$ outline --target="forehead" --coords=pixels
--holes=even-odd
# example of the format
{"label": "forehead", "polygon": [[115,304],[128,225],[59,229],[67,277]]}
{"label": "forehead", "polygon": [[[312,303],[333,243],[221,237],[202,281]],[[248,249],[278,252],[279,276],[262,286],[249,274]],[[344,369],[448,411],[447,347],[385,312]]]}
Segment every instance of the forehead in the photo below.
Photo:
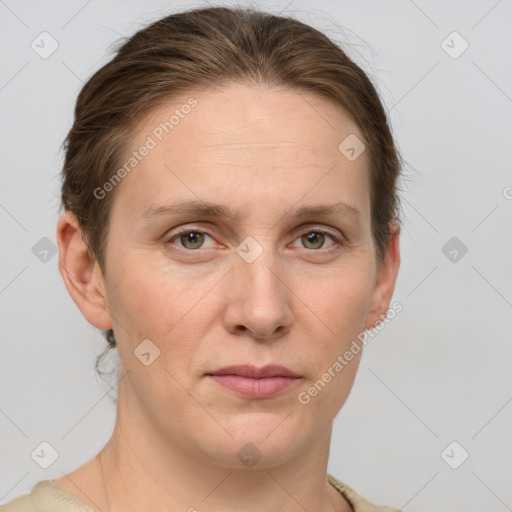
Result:
{"label": "forehead", "polygon": [[224,85],[182,94],[155,108],[140,121],[138,132],[132,140],[135,144],[149,132],[160,142],[172,136],[179,143],[181,134],[199,149],[207,149],[220,146],[233,150],[283,148],[301,143],[301,148],[320,151],[336,149],[343,138],[352,133],[363,139],[357,125],[342,108],[331,99],[298,88],[274,87],[229,83]]}
{"label": "forehead", "polygon": [[120,185],[126,190],[121,194],[132,211],[137,207],[141,210],[176,198],[204,199],[244,204],[251,200],[257,205],[280,202],[287,195],[291,203],[298,202],[302,196],[320,194],[326,199],[352,199],[362,210],[369,209],[368,197],[369,185],[368,157],[365,151],[355,160],[349,160],[338,147],[348,137],[363,138],[358,127],[348,115],[332,101],[313,93],[289,88],[275,88],[230,84],[219,88],[188,92],[157,107],[140,121],[129,143],[124,159],[145,146],[150,148]]}

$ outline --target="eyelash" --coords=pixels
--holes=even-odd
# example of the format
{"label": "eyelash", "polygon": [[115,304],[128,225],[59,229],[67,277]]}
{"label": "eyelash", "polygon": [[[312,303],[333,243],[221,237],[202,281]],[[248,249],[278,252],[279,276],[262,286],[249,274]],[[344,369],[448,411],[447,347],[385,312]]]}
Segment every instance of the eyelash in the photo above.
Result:
{"label": "eyelash", "polygon": [[[329,254],[336,251],[344,244],[341,238],[328,231],[321,229],[311,228],[299,234],[297,238],[299,238],[306,234],[315,233],[326,235],[332,239],[334,243],[334,245],[326,249],[309,249],[312,251],[317,252],[321,252],[324,254]],[[185,234],[196,233],[206,234],[212,238],[215,237],[210,233],[202,229],[196,229],[192,227],[185,227],[174,232],[171,236],[166,238],[165,243],[168,244],[172,242],[176,239]],[[182,248],[178,246],[178,250],[191,253],[196,252],[201,252],[208,249],[194,249]]]}

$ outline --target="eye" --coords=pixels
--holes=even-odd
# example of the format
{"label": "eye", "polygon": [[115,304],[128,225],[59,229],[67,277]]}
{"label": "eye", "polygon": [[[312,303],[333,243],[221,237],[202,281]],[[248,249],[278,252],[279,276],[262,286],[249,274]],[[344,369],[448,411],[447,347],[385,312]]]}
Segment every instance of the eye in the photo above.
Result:
{"label": "eye", "polygon": [[[314,229],[303,233],[297,240],[300,240],[304,248],[318,251],[323,248],[325,252],[331,252],[339,248],[342,244],[341,239],[335,235],[327,231],[320,229]],[[206,236],[214,242],[213,238],[206,232],[198,229],[185,228],[173,234],[164,241],[167,243],[173,243],[181,249],[191,251],[208,248],[204,246]],[[328,248],[323,247],[328,237],[333,242]],[[209,247],[216,247],[214,243]]]}
{"label": "eye", "polygon": [[329,232],[322,230],[318,230],[314,229],[316,230],[311,230],[302,234],[299,238],[301,242],[305,247],[306,249],[310,249],[317,250],[321,249],[325,242],[328,236],[334,243],[328,247],[323,249],[332,250],[337,248],[341,244],[341,240],[333,234]]}
{"label": "eye", "polygon": [[177,244],[179,248],[192,250],[204,248],[203,246],[205,237],[213,238],[204,231],[190,229],[186,229],[176,233],[170,238],[166,240],[166,243],[174,242],[175,240],[179,241],[181,245]]}

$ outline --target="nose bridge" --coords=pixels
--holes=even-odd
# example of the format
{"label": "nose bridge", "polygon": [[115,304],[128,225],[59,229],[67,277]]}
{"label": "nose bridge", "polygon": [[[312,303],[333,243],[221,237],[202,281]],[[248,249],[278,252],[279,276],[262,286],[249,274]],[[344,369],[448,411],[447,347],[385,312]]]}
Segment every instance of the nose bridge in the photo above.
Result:
{"label": "nose bridge", "polygon": [[289,327],[292,317],[289,298],[290,290],[284,279],[279,257],[274,250],[270,238],[258,241],[251,237],[247,237],[237,248],[238,258],[234,270],[233,298],[236,303],[231,305],[237,312],[236,318],[232,318],[236,323],[250,329],[258,337],[267,337],[280,327]]}
{"label": "nose bridge", "polygon": [[270,292],[274,293],[279,292],[280,285],[283,284],[281,280],[282,269],[278,257],[273,248],[270,238],[259,241],[252,237],[247,237],[236,249],[239,259],[236,266],[236,278],[244,287],[246,291],[254,290],[263,293]]}

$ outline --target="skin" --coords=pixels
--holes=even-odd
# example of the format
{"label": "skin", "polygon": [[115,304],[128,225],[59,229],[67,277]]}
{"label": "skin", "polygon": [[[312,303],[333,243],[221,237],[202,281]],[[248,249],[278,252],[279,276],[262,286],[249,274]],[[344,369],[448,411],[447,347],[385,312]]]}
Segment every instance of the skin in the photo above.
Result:
{"label": "skin", "polygon": [[[351,511],[350,505],[326,480],[332,423],[352,388],[361,352],[306,405],[299,403],[297,394],[311,387],[364,329],[372,327],[389,308],[400,263],[399,227],[395,224],[383,264],[378,269],[370,227],[369,167],[367,151],[351,162],[339,152],[338,144],[351,133],[363,138],[358,128],[342,110],[318,95],[291,90],[230,84],[218,89],[189,94],[150,113],[140,124],[127,153],[140,147],[155,128],[192,95],[199,103],[117,186],[110,220],[104,272],[88,255],[75,217],[67,212],[59,219],[57,232],[60,254],[59,268],[69,292],[86,319],[96,328],[114,329],[122,365],[116,425],[111,439],[92,461],[53,482],[95,510],[132,512],[141,510],[260,511]],[[284,365],[302,376],[297,385],[272,399],[246,399],[214,383],[205,373],[233,364],[265,365],[271,363]],[[184,214],[141,218],[144,209],[196,199],[226,205],[246,216],[238,220]],[[288,208],[344,201],[360,211],[360,216],[328,215],[297,220],[291,215],[280,219]],[[248,263],[234,251],[250,235],[264,250],[254,262]],[[161,354],[147,367],[132,352],[146,338],[159,348]],[[236,453],[249,441],[257,447],[262,456],[250,469],[239,460]],[[198,241],[178,237],[168,241],[181,225],[200,232]],[[307,241],[316,228],[347,239],[338,246],[328,235]]]}

